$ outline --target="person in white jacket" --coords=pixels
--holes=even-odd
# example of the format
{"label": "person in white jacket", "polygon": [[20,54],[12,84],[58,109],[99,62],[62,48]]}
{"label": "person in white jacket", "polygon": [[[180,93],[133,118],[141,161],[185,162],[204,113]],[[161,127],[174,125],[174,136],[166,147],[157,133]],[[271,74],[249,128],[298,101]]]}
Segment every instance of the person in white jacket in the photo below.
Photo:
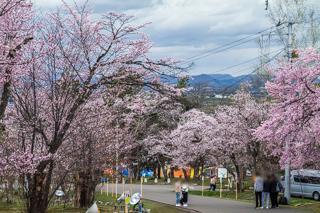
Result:
{"label": "person in white jacket", "polygon": [[256,203],[256,208],[261,208],[262,206],[262,199],[263,183],[263,179],[257,171],[256,176],[254,184],[255,197]]}

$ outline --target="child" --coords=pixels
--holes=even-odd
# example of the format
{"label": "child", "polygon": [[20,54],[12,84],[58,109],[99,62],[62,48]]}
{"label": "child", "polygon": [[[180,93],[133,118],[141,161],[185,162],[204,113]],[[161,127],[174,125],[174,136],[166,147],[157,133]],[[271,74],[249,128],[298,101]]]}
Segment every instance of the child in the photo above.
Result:
{"label": "child", "polygon": [[189,188],[188,184],[183,184],[181,188],[182,193],[181,204],[182,205],[185,207],[189,206],[188,205],[188,192]]}
{"label": "child", "polygon": [[176,206],[181,206],[180,202],[181,198],[180,193],[181,195],[181,185],[180,181],[177,181],[175,184],[176,199]]}

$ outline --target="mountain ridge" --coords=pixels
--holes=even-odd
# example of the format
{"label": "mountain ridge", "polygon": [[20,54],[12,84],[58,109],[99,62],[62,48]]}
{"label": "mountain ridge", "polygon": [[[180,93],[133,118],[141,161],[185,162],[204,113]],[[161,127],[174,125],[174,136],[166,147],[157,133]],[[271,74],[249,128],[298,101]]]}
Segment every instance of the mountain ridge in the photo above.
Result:
{"label": "mountain ridge", "polygon": [[251,85],[251,92],[254,93],[261,93],[261,90],[263,90],[265,83],[265,81],[255,74],[249,74],[237,76],[233,76],[229,74],[202,74],[198,75],[190,76],[190,78],[189,82],[190,86],[194,86],[197,84],[205,84],[209,87],[212,88],[215,93],[233,93],[239,88],[241,84],[248,83]]}

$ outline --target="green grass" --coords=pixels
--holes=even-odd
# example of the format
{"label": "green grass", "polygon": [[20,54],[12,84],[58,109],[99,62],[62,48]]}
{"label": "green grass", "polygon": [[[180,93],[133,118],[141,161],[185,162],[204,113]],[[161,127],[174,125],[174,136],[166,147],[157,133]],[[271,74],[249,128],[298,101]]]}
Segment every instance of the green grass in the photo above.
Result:
{"label": "green grass", "polygon": [[[156,183],[154,182],[154,178],[148,178],[146,184],[145,182],[142,184],[147,185],[167,185],[168,183],[164,181],[164,178],[158,179],[158,182]],[[244,189],[248,189],[253,186],[253,182],[252,177],[247,177],[242,181],[243,183]],[[191,185],[202,185],[202,181],[203,180],[194,178],[195,179],[189,179],[188,182]],[[177,181],[185,181],[185,179],[175,178],[170,178],[171,182],[169,185],[171,185],[175,183]],[[204,186],[209,187],[210,183],[210,178],[206,177],[204,180]],[[132,182],[134,184],[140,184],[140,180],[133,179]],[[226,186],[227,182],[225,179],[223,182],[223,188],[227,188]],[[219,178],[218,180],[217,178],[217,186],[219,186],[220,182]],[[126,179],[126,183],[130,183],[130,179]]]}
{"label": "green grass", "polygon": [[[244,201],[253,201],[254,197],[254,194],[251,192],[241,192],[243,193],[238,193],[238,199]],[[225,199],[231,199],[235,200],[236,199],[236,195],[235,192],[229,191],[226,191],[222,192],[222,198]],[[204,191],[203,195],[206,196],[212,197],[216,197],[219,198],[220,196],[220,192],[218,191]],[[197,195],[201,196],[202,194],[202,192],[197,190],[193,190],[188,193],[192,195]]]}
{"label": "green grass", "polygon": [[[305,199],[294,197],[292,197],[291,200],[290,205],[291,207],[310,211],[316,213],[320,213],[320,201],[313,201],[315,200],[305,198]],[[253,192],[246,191],[244,192],[238,193],[238,200],[253,203],[255,198]],[[230,199],[235,200],[236,198],[235,192],[228,191],[230,192],[223,192],[222,195],[222,199]],[[203,195],[206,196],[219,198],[220,196],[220,192],[218,191],[213,192],[211,191],[204,191]],[[192,191],[191,190],[188,194],[201,196],[203,192],[196,190]]]}
{"label": "green grass", "polygon": [[[143,202],[144,208],[149,209],[151,209],[151,212],[154,213],[186,213],[187,211],[180,209],[177,208],[173,206],[157,202],[144,199]],[[107,203],[107,202],[112,206],[114,206],[114,205],[118,206],[120,205],[116,204],[116,198],[109,195],[97,193],[96,198],[97,201],[102,201],[103,203]],[[106,206],[101,206],[103,210],[106,210],[111,211],[112,209],[112,207],[110,208],[106,208]]]}
{"label": "green grass", "polygon": [[9,204],[5,202],[1,201],[0,202],[0,213],[11,212],[24,212],[22,211],[23,209],[23,204],[20,199],[15,199],[13,203],[9,203]]}
{"label": "green grass", "polygon": [[316,201],[311,199],[305,198],[304,199],[300,198],[294,198],[296,197],[292,198],[290,204],[292,207],[302,209],[309,210],[316,213],[320,213],[320,201]]}
{"label": "green grass", "polygon": [[[185,213],[188,212],[182,209],[179,209],[169,205],[156,202],[148,200],[143,200],[143,204],[145,208],[150,209],[152,213]],[[100,194],[100,192],[96,194],[96,198],[95,200],[103,202],[103,204],[98,204],[101,213],[106,212],[113,212],[115,205],[120,210],[120,206],[124,207],[123,206],[118,204],[115,197],[108,196],[105,194]],[[0,213],[22,213],[24,208],[22,202],[18,202],[10,204],[4,203],[5,202],[0,202]],[[86,209],[72,208],[74,207],[69,206],[65,207],[65,209],[63,205],[56,206],[52,207],[49,208],[48,213],[82,213],[86,211]]]}

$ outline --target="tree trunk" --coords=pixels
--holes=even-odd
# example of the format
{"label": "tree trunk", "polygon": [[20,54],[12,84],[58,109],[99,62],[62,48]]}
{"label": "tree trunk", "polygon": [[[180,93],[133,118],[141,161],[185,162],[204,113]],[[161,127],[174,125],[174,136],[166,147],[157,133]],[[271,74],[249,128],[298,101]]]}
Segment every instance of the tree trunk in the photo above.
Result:
{"label": "tree trunk", "polygon": [[194,168],[194,175],[195,179],[196,179],[200,180],[199,171],[199,166],[197,163]]}
{"label": "tree trunk", "polygon": [[183,170],[182,168],[185,180],[187,180],[188,182],[189,178],[190,177],[188,177],[186,169],[183,168]]}
{"label": "tree trunk", "polygon": [[161,179],[161,165],[158,165],[157,170],[157,175],[158,179]]}
{"label": "tree trunk", "polygon": [[[49,162],[42,162],[42,163],[39,167],[38,172],[33,175],[28,177],[29,188],[27,198],[27,212],[30,213],[46,213],[47,211],[48,206],[49,202],[49,193],[51,182],[53,166],[53,162],[51,161]],[[45,167],[49,167],[47,172],[45,172]]]}
{"label": "tree trunk", "polygon": [[161,166],[163,173],[164,177],[164,181],[167,181],[168,177],[167,175],[167,171],[165,165],[163,164],[161,164]]}
{"label": "tree trunk", "polygon": [[7,177],[5,181],[5,191],[6,203],[8,204],[13,203],[13,190],[14,192],[13,187],[14,182],[13,179],[14,181],[13,177]]}
{"label": "tree trunk", "polygon": [[140,174],[141,168],[142,168],[140,163],[139,162],[136,168],[136,180],[140,180]]}
{"label": "tree trunk", "polygon": [[237,177],[237,186],[238,192],[243,192],[242,179],[241,169],[240,169],[239,165],[235,165]]}
{"label": "tree trunk", "polygon": [[174,172],[175,168],[173,167],[171,167],[170,170],[170,177],[173,178],[174,178]]}
{"label": "tree trunk", "polygon": [[200,176],[202,177],[204,174],[204,163],[201,159],[201,165],[200,163],[201,167]]}
{"label": "tree trunk", "polygon": [[153,172],[154,170],[153,174],[153,178],[156,179],[158,176],[158,172],[157,168],[158,168],[156,163],[154,163],[153,166]]}
{"label": "tree trunk", "polygon": [[253,159],[252,172],[252,177],[255,177],[257,173],[257,159],[254,155]]}
{"label": "tree trunk", "polygon": [[80,172],[77,173],[74,178],[75,183],[75,189],[74,206],[78,208],[82,208],[89,207],[93,202],[95,198],[95,190],[96,186],[98,183],[98,176],[95,171],[89,170],[88,171]]}
{"label": "tree trunk", "polygon": [[237,190],[238,192],[242,192],[243,191],[242,182],[242,178],[240,166],[237,164],[235,156],[231,156],[231,159],[235,168],[237,176],[236,179],[237,177]]}

